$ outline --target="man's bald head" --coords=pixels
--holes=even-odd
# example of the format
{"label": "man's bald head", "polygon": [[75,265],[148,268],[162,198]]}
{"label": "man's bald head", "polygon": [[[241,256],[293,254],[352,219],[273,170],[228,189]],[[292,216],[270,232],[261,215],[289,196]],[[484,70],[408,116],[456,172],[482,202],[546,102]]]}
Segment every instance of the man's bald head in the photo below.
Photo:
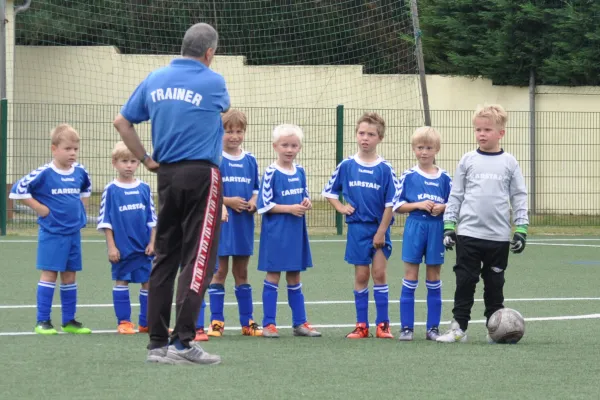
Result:
{"label": "man's bald head", "polygon": [[181,51],[181,55],[185,57],[202,58],[206,56],[209,49],[213,49],[211,56],[211,59],[216,50],[218,42],[218,33],[211,25],[204,23],[197,23],[189,28],[186,32],[182,44]]}

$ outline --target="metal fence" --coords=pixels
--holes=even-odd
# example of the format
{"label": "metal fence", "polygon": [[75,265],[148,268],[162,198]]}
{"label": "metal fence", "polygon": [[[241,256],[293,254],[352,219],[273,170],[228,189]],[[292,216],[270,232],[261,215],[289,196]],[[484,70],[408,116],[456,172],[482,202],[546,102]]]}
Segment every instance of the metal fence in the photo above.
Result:
{"label": "metal fence", "polygon": [[[532,225],[590,226],[600,224],[600,113],[537,112],[535,137],[530,136],[530,112],[509,112],[509,121],[502,147],[518,159],[530,190],[530,217]],[[49,132],[59,123],[68,122],[80,132],[82,140],[79,158],[91,174],[94,185],[89,211],[89,226],[95,226],[100,196],[104,186],[115,177],[110,158],[112,148],[119,137],[111,123],[120,108],[116,105],[28,104],[4,104],[0,146],[0,183],[8,190],[20,177],[51,159]],[[325,109],[291,108],[241,108],[247,115],[249,123],[244,148],[255,155],[262,171],[276,158],[271,145],[271,130],[277,124],[287,122],[296,123],[305,130],[305,140],[298,160],[306,169],[315,208],[307,216],[309,227],[332,232],[341,232],[343,221],[319,194],[338,162],[357,151],[354,136],[355,122],[365,110],[338,108]],[[431,112],[432,125],[442,134],[442,148],[435,161],[452,175],[461,155],[476,148],[471,119],[472,111],[447,110]],[[422,120],[422,110],[389,110],[376,110],[386,119],[386,136],[378,152],[392,163],[398,174],[415,164],[409,139]],[[35,214],[23,206],[0,195],[1,227],[10,231],[35,226]],[[137,175],[156,189],[155,176],[140,168]],[[150,136],[148,123],[139,126],[140,135],[148,149]],[[403,225],[405,217],[399,215],[395,225]]]}

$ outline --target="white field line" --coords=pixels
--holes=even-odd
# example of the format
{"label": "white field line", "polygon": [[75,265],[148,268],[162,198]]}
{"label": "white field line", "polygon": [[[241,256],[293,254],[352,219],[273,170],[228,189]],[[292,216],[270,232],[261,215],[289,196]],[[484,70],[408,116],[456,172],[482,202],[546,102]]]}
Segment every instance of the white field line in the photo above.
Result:
{"label": "white field line", "polygon": [[[600,301],[600,297],[555,297],[553,298],[519,298],[505,299],[505,303],[516,302],[549,302],[572,301]],[[351,304],[355,304],[354,300],[334,300],[328,301],[306,301],[305,305],[328,305]],[[5,309],[32,309],[38,307],[35,305],[0,305],[0,310]],[[113,307],[112,303],[107,304],[77,304],[77,308],[104,308]],[[225,302],[224,306],[238,306],[237,302]],[[389,304],[398,304],[400,300],[389,300]],[[452,303],[453,299],[446,299],[441,301],[447,303]],[[415,303],[426,303],[426,300],[420,300],[416,299]],[[278,302],[277,305],[287,305],[287,302]],[[132,303],[131,306],[135,307],[139,307],[139,303]],[[54,304],[52,308],[60,308],[60,304]],[[262,305],[262,302],[253,302],[253,305]],[[483,299],[475,299],[475,302],[483,302]],[[374,305],[374,300],[369,302]],[[211,304],[207,303],[207,307]]]}
{"label": "white field line", "polygon": [[[587,314],[585,315],[572,315],[548,317],[539,317],[525,318],[525,321],[530,322],[557,321],[596,319],[600,319],[600,314]],[[356,324],[317,324],[312,326],[318,329],[329,329],[350,328],[354,328]],[[0,332],[0,336],[22,336],[37,335],[32,331],[27,332]],[[93,330],[93,334],[116,334],[116,329],[109,329],[107,330]],[[481,324],[485,323],[485,320],[471,320],[469,324]],[[239,327],[226,327],[225,330],[232,331],[239,331]],[[293,326],[278,326],[277,329],[291,329]],[[425,326],[426,322],[415,322],[415,326]],[[441,321],[441,325],[449,325],[451,321]],[[390,325],[395,327],[400,326],[400,323],[390,323]],[[59,332],[59,334],[64,334],[64,332]]]}

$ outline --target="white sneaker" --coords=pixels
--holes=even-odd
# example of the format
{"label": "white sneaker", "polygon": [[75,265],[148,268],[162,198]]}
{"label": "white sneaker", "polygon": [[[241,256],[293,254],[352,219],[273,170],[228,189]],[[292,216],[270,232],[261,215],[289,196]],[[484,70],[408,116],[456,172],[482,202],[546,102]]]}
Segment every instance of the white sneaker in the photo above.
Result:
{"label": "white sneaker", "polygon": [[438,337],[435,341],[442,343],[452,343],[459,342],[463,343],[467,341],[467,332],[462,330],[459,325],[456,321],[452,321],[450,328],[446,333]]}

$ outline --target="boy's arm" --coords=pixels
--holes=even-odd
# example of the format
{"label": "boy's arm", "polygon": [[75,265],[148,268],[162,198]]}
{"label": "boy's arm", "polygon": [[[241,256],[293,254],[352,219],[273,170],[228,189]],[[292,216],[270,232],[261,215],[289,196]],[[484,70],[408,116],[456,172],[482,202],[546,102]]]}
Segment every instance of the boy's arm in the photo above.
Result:
{"label": "boy's arm", "polygon": [[393,216],[393,211],[391,206],[385,208],[380,224],[376,233],[373,240],[373,245],[376,249],[385,247],[385,234],[391,223]]}
{"label": "boy's arm", "polygon": [[256,212],[257,210],[257,205],[256,207],[257,202],[258,192],[257,192],[252,195],[248,202],[249,206],[248,212],[251,213],[251,214]]}
{"label": "boy's arm", "polygon": [[276,214],[291,214],[298,217],[302,217],[308,210],[310,208],[300,204],[288,205],[281,205],[277,204],[266,212]]}
{"label": "boy's arm", "polygon": [[36,200],[32,197],[30,198],[26,198],[21,200],[22,203],[35,211],[39,216],[44,217],[48,216],[50,212],[49,208]]}
{"label": "boy's arm", "polygon": [[458,164],[452,183],[452,187],[445,210],[443,218],[444,222],[444,230],[455,230],[456,225],[461,206],[464,199],[466,183],[466,168],[464,164],[464,157]]}
{"label": "boy's arm", "polygon": [[155,254],[154,249],[156,233],[156,227],[153,227],[151,231],[150,241],[145,250],[145,254],[151,256],[153,256]]}
{"label": "boy's arm", "polygon": [[509,188],[510,201],[513,213],[513,221],[516,226],[515,232],[510,246],[513,253],[521,253],[525,247],[529,221],[528,216],[527,191],[524,178],[518,163],[512,175]]}
{"label": "boy's arm", "polygon": [[356,210],[349,204],[345,205],[338,200],[340,199],[336,198],[326,197],[327,201],[334,207],[336,211],[342,214],[346,215],[350,215]]}
{"label": "boy's arm", "polygon": [[105,235],[107,244],[109,261],[112,263],[117,263],[120,259],[120,253],[116,245],[114,238],[114,234],[112,229],[107,228],[103,228]]}

